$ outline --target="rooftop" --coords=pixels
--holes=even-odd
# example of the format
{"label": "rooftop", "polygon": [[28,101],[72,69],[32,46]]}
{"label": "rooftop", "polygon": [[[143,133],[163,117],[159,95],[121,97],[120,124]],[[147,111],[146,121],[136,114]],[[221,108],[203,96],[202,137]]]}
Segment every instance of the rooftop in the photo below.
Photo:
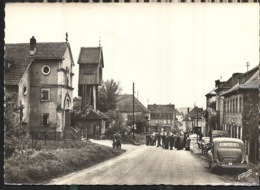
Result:
{"label": "rooftop", "polygon": [[[66,49],[70,47],[69,43],[62,42],[58,42],[38,43],[37,41],[36,47],[36,51],[34,55],[30,55],[29,50],[30,52],[30,44],[28,43],[6,44],[5,47],[5,59],[6,61],[10,61],[12,64],[8,72],[5,73],[5,84],[8,85],[17,85],[20,81],[24,73],[27,69],[32,61],[39,59],[53,60],[58,59],[63,59]],[[71,54],[72,60],[73,63],[73,58]]]}
{"label": "rooftop", "polygon": [[[117,105],[117,109],[121,112],[133,112],[133,95],[126,94],[124,95],[119,95],[118,98]],[[134,111],[137,112],[149,113],[150,111],[146,108],[143,105],[137,98],[134,98],[135,105],[134,107]]]}
{"label": "rooftop", "polygon": [[103,61],[102,58],[103,60],[102,56],[103,56],[102,52],[102,48],[100,47],[81,47],[80,53],[79,55],[78,64],[98,64]]}

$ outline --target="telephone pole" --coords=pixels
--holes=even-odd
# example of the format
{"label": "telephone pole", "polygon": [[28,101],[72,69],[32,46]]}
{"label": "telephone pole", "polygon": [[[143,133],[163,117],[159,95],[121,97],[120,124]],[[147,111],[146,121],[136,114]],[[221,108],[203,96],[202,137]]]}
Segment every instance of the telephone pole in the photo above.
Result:
{"label": "telephone pole", "polygon": [[134,132],[134,127],[135,119],[134,114],[135,104],[135,100],[134,102],[135,98],[134,95],[135,91],[134,90],[134,85],[135,85],[133,82],[133,128],[132,126],[133,132],[133,139],[135,139]]}

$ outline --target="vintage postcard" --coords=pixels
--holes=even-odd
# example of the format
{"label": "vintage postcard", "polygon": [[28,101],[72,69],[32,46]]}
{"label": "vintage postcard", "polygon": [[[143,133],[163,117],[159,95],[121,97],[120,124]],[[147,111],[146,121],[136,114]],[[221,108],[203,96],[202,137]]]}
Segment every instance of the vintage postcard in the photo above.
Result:
{"label": "vintage postcard", "polygon": [[5,7],[5,57],[4,67],[5,101],[5,142],[4,175],[5,184],[84,185],[223,185],[259,186],[259,118],[260,98],[259,87],[260,82],[259,63],[259,3],[237,4],[181,4],[167,3],[135,4],[53,3],[7,3]]}

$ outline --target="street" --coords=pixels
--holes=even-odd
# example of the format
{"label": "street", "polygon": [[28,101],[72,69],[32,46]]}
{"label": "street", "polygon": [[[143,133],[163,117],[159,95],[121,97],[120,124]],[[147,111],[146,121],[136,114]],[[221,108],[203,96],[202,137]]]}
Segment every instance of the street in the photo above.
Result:
{"label": "street", "polygon": [[[92,185],[96,184],[109,185],[125,185],[123,184],[132,185],[141,185],[143,184],[147,185],[158,184],[187,185],[249,185],[251,184],[240,183],[231,179],[233,178],[227,175],[216,174],[212,174],[207,167],[207,163],[202,161],[202,160],[194,155],[190,151],[180,150],[167,150],[153,146],[144,146],[122,145],[122,148],[127,147],[127,152],[120,156],[97,165],[59,178],[54,179],[48,183],[51,184],[77,184]],[[112,143],[105,141],[99,141],[99,144],[108,145]]]}

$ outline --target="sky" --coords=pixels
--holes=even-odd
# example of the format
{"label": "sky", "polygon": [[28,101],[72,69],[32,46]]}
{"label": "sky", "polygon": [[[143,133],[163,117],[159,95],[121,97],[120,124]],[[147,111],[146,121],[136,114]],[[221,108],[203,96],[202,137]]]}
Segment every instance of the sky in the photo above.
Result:
{"label": "sky", "polygon": [[104,63],[103,80],[113,79],[121,83],[122,94],[132,94],[132,86],[135,82],[136,97],[145,105],[150,104],[175,104],[175,107],[191,107],[195,105],[205,108],[206,104],[206,94],[214,88],[216,80],[227,81],[234,72],[246,72],[246,62],[250,63],[250,69],[258,65],[259,59],[259,5],[255,4],[171,4],[164,3],[158,4],[72,4],[53,3],[53,4],[24,3],[6,4],[5,11],[5,43],[29,43],[29,39],[34,36],[38,42],[65,42],[65,33],[68,32],[68,39],[71,47],[75,65],[73,70],[75,74],[73,79],[74,97],[77,96],[78,68],[78,59],[80,47],[98,47],[100,39],[103,50]]}

